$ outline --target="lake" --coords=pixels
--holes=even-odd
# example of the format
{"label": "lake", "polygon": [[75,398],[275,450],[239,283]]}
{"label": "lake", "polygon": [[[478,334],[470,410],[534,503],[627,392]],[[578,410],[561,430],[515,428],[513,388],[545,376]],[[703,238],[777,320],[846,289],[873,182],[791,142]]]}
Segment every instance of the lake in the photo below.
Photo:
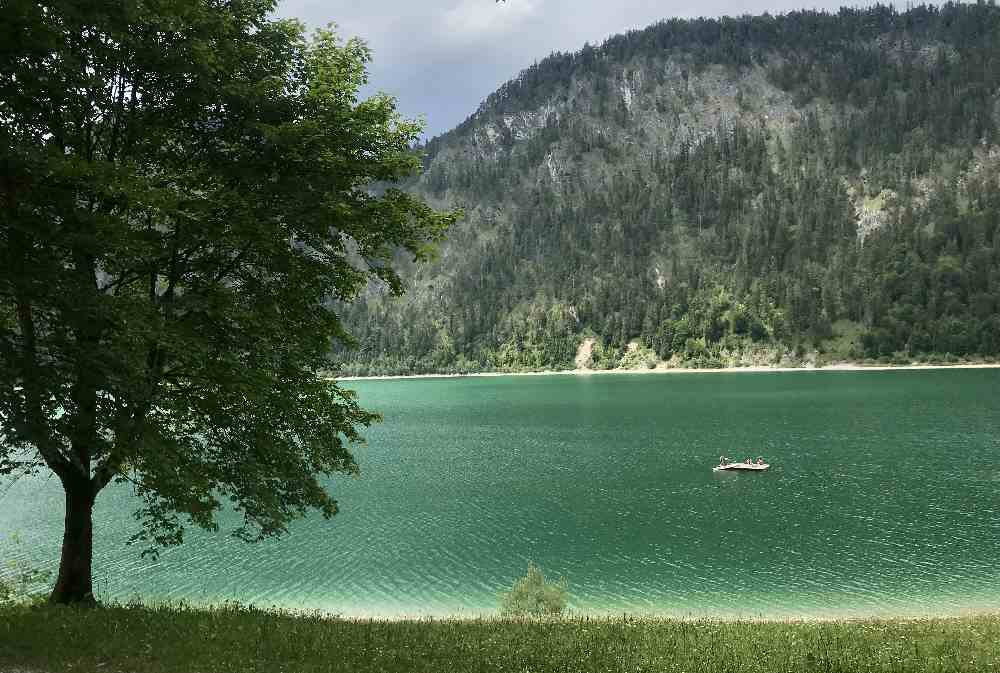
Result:
{"label": "lake", "polygon": [[[895,615],[1000,609],[1000,370],[904,371],[501,377],[351,381],[366,407],[382,411],[386,420],[367,432],[368,446],[355,449],[363,475],[330,480],[342,512],[327,522],[317,515],[295,523],[288,537],[250,547],[225,535],[190,532],[186,544],[148,560],[124,543],[136,528],[130,489],[117,487],[101,495],[96,512],[95,582],[99,597],[212,601],[234,600],[355,615],[476,615],[496,609],[498,594],[535,561],[549,576],[568,580],[574,611],[692,616],[794,616]],[[55,479],[21,480],[0,497],[0,556],[52,567],[61,537],[61,493]],[[765,473],[713,473],[722,453],[734,458],[763,455],[773,466]]]}

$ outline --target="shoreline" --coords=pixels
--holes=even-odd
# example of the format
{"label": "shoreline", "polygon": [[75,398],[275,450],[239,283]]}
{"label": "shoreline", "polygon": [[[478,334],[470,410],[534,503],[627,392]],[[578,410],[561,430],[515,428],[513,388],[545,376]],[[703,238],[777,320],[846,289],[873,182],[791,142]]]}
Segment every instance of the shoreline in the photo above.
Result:
{"label": "shoreline", "polygon": [[[778,624],[814,624],[872,622],[907,622],[931,619],[950,620],[984,617],[1000,617],[1000,601],[975,597],[950,604],[918,603],[899,605],[889,609],[881,609],[870,606],[855,607],[845,604],[830,608],[811,606],[778,606],[766,608],[703,610],[690,608],[680,609],[664,606],[642,609],[623,607],[567,607],[560,616],[545,618],[557,621],[612,621],[626,618],[631,621],[654,622],[696,622],[722,624],[747,623]],[[518,621],[525,618],[505,616],[495,609],[419,610],[397,609],[374,606],[368,609],[358,605],[333,605],[321,601],[312,603],[237,603],[260,611],[295,616],[310,616],[349,622],[450,622],[461,623]],[[149,600],[141,603],[146,607],[170,609],[179,605],[205,610],[216,610],[235,604],[227,600],[198,602]]]}
{"label": "shoreline", "polygon": [[141,600],[134,604],[124,603],[115,598],[97,603],[100,608],[115,609],[135,607],[156,611],[192,611],[206,613],[220,611],[243,610],[296,619],[318,619],[349,623],[453,623],[457,624],[531,622],[618,622],[623,620],[650,624],[665,623],[697,623],[723,625],[740,624],[801,624],[906,623],[934,620],[948,621],[981,618],[1000,618],[1000,607],[993,603],[977,605],[973,602],[964,607],[949,606],[943,609],[903,608],[897,611],[869,611],[846,608],[811,612],[807,609],[800,611],[753,612],[635,611],[609,609],[581,610],[568,609],[561,615],[547,617],[505,616],[496,611],[418,612],[387,612],[359,610],[344,610],[323,606],[269,604],[228,600],[215,601],[159,600]]}
{"label": "shoreline", "polygon": [[758,365],[741,367],[709,368],[658,367],[651,369],[619,369],[603,370],[581,369],[553,370],[518,372],[481,372],[445,374],[438,373],[398,375],[352,376],[345,377],[325,376],[326,380],[339,381],[394,380],[450,378],[516,377],[523,376],[583,376],[620,374],[633,375],[680,374],[776,373],[805,372],[854,372],[877,371],[915,371],[969,369],[1000,369],[1000,363],[919,364],[901,365],[868,365],[852,363],[840,363],[821,367],[809,366],[797,367],[763,366]]}
{"label": "shoreline", "polygon": [[[631,622],[658,623],[763,624],[829,624],[866,622],[883,623],[905,623],[932,620],[958,620],[987,617],[1000,617],[1000,609],[993,607],[971,607],[945,611],[922,610],[891,612],[855,612],[848,610],[840,614],[811,614],[807,612],[782,614],[754,613],[713,614],[656,612],[568,611],[560,616],[543,618],[543,621],[568,622],[582,621],[597,622],[613,622],[625,619]],[[386,623],[466,623],[531,621],[535,618],[505,616],[498,613],[398,613],[339,612],[320,609],[271,607],[262,611],[298,617],[316,617],[347,622],[364,623],[372,621]],[[202,609],[219,609],[219,605],[211,605]]]}

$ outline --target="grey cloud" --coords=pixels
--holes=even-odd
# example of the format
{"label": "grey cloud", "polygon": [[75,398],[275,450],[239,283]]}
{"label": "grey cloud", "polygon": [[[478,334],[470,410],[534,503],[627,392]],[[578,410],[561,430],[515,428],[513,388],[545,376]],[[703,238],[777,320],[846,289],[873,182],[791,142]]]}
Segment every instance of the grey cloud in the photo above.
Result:
{"label": "grey cloud", "polygon": [[407,117],[425,117],[429,135],[440,134],[459,123],[476,109],[480,101],[519,71],[555,51],[577,51],[586,41],[596,45],[611,35],[646,26],[664,18],[777,13],[803,8],[836,9],[844,2],[772,0],[768,1],[687,0],[683,2],[658,2],[651,0],[509,0],[501,4],[490,0],[372,0],[366,3],[335,0],[283,0],[277,9],[280,16],[296,17],[313,27],[336,23],[341,36],[362,36],[373,50],[369,91],[383,91],[397,97],[400,109]]}

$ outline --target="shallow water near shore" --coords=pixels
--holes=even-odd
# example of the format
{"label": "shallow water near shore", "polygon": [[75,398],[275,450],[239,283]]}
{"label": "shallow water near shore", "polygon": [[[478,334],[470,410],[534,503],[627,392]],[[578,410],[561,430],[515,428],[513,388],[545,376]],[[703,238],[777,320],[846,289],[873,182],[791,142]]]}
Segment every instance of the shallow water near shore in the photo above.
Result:
{"label": "shallow water near shore", "polygon": [[[350,381],[366,407],[382,411],[386,421],[367,432],[369,444],[356,450],[363,476],[330,481],[342,512],[328,522],[315,515],[294,524],[288,538],[249,547],[222,534],[189,533],[188,543],[150,561],[124,543],[137,526],[131,515],[137,504],[128,488],[117,487],[101,495],[96,511],[95,568],[97,591],[105,597],[203,602],[242,601],[355,615],[477,615],[495,610],[498,594],[533,561],[553,577],[567,577],[574,611],[717,617],[821,617],[951,614],[1000,608],[1000,370],[695,374],[655,377],[616,375]],[[0,498],[0,554],[44,566],[56,560],[61,534],[61,494],[55,479],[19,482]],[[774,467],[763,474],[712,473],[721,453],[735,459],[763,455]]]}

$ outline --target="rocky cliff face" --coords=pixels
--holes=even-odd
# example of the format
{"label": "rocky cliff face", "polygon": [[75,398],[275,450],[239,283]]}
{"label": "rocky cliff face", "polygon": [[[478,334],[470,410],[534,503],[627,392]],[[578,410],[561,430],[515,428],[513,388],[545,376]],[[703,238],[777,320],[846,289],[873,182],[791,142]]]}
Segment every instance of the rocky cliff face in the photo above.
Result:
{"label": "rocky cliff face", "polygon": [[[793,105],[791,95],[775,86],[766,76],[766,67],[760,65],[740,70],[714,65],[693,70],[668,57],[660,61],[649,59],[614,66],[610,75],[587,73],[572,78],[563,91],[555,92],[542,105],[513,113],[496,112],[484,106],[465,123],[463,130],[440,139],[428,168],[432,180],[442,174],[446,180],[472,162],[496,162],[519,154],[530,141],[545,145],[546,151],[525,171],[536,181],[547,181],[556,188],[567,183],[601,180],[610,166],[603,156],[584,163],[574,142],[583,137],[600,146],[612,146],[625,155],[621,164],[648,164],[656,155],[666,159],[685,147],[690,149],[720,128],[728,128],[736,123],[780,131],[799,121],[802,111]],[[566,129],[571,128],[571,137],[564,137]]]}

